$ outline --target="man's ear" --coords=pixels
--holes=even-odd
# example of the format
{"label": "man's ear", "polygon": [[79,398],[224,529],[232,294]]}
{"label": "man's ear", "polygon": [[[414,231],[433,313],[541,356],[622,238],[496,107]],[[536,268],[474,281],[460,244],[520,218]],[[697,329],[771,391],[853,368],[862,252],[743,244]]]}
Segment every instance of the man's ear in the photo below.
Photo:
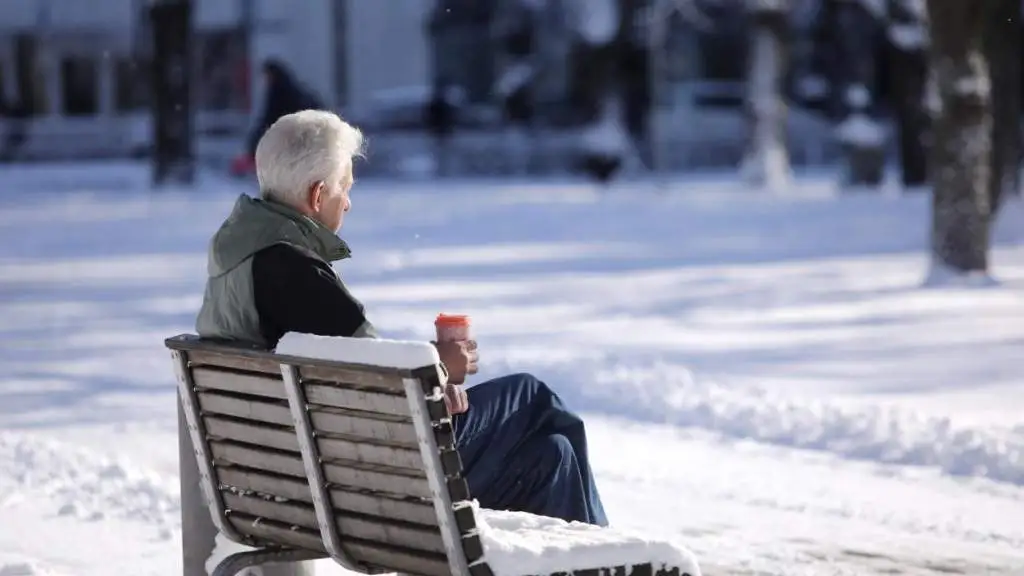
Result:
{"label": "man's ear", "polygon": [[309,207],[315,210],[319,210],[323,202],[325,195],[325,184],[321,181],[316,181],[310,187],[308,193],[308,199]]}

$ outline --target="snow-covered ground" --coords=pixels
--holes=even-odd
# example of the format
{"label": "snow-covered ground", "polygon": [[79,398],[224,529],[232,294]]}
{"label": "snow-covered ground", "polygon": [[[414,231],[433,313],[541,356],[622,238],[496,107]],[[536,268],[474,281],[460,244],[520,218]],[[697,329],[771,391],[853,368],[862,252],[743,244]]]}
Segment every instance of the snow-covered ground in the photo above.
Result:
{"label": "snow-covered ground", "polygon": [[[1015,203],[1004,214],[993,254],[998,286],[920,287],[927,270],[928,197],[887,194],[838,196],[826,176],[802,175],[784,196],[742,190],[732,177],[700,177],[668,184],[620,184],[604,194],[576,183],[359,183],[344,234],[355,254],[338,269],[390,338],[426,338],[438,311],[469,313],[475,321],[486,377],[511,370],[535,372],[587,415],[595,467],[612,523],[684,539],[709,574],[1024,574],[1024,288],[1024,217]],[[0,179],[0,575],[136,576],[180,574],[174,391],[170,361],[161,339],[191,330],[204,279],[206,241],[245,186],[210,178],[196,190],[148,190],[139,167],[4,168]],[[340,572],[322,563],[318,575]]]}

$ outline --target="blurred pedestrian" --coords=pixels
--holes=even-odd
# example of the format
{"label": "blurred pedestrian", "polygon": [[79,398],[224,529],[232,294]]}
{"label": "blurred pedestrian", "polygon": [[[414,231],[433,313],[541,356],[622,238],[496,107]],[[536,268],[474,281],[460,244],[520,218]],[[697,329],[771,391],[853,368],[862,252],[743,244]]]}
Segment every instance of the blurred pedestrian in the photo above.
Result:
{"label": "blurred pedestrian", "polygon": [[254,160],[256,146],[265,131],[277,120],[283,116],[306,109],[323,109],[323,102],[313,92],[299,82],[289,68],[282,62],[271,57],[262,63],[262,71],[265,87],[262,112],[248,135],[245,152],[234,159],[231,168],[232,175],[241,176],[253,173],[255,167]]}
{"label": "blurred pedestrian", "polygon": [[429,101],[426,106],[425,123],[433,139],[433,147],[436,177],[451,174],[451,139],[458,121],[458,111],[464,97],[463,92],[458,86],[446,79],[442,78],[435,84]]}

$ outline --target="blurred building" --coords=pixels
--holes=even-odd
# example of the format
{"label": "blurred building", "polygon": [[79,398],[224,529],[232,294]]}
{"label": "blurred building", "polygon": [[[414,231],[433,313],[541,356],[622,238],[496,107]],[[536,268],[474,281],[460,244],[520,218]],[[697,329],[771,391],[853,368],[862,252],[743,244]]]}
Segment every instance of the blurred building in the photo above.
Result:
{"label": "blurred building", "polygon": [[[517,61],[509,56],[523,20],[518,5],[529,6],[531,95],[537,123],[560,129],[573,121],[575,16],[585,0],[215,0],[194,0],[193,70],[198,156],[220,164],[240,150],[242,137],[261,98],[259,64],[271,55],[288,64],[299,80],[331,106],[371,130],[414,133],[423,129],[423,107],[434,84],[443,81],[461,86],[469,105],[459,113],[460,131],[478,130],[491,140],[500,104],[494,86]],[[24,130],[26,137],[14,158],[110,157],[145,151],[150,142],[150,34],[145,7],[154,0],[0,0],[0,96],[25,119],[0,118],[0,147],[6,131]],[[742,22],[744,0],[695,0],[698,11],[712,24],[697,26],[675,10],[676,0],[620,0],[638,5],[631,41],[649,48],[657,133],[664,149],[704,153],[715,138],[738,150],[744,133],[741,114],[746,41]],[[385,142],[379,133],[374,140],[380,166],[389,166]],[[701,141],[701,145],[685,147],[672,138]],[[710,128],[701,124],[720,117],[723,121]],[[822,0],[796,0],[813,7]],[[806,149],[821,149],[815,140]]]}
{"label": "blurred building", "polygon": [[[193,0],[195,33],[194,68],[197,126],[201,133],[233,133],[243,129],[259,97],[258,63],[270,55],[289,63],[298,78],[331,105],[354,115],[367,111],[375,99],[396,93],[425,91],[429,81],[430,55],[426,22],[432,3],[421,0],[303,0],[295,3],[276,0]],[[58,149],[81,149],[83,154],[105,155],[148,138],[148,25],[144,8],[151,0],[13,0],[0,2],[0,95],[27,115],[30,148],[61,155]]]}

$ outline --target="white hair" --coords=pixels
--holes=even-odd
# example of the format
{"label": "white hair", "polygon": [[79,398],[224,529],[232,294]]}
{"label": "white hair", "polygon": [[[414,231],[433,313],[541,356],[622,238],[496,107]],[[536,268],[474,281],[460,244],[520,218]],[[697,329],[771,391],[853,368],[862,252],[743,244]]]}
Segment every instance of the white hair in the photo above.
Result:
{"label": "white hair", "polygon": [[305,110],[282,116],[269,127],[258,142],[255,153],[256,174],[262,196],[293,205],[302,202],[309,188],[317,182],[334,183],[350,171],[354,158],[363,154],[364,139],[361,131],[346,122],[333,112],[320,110]]}

